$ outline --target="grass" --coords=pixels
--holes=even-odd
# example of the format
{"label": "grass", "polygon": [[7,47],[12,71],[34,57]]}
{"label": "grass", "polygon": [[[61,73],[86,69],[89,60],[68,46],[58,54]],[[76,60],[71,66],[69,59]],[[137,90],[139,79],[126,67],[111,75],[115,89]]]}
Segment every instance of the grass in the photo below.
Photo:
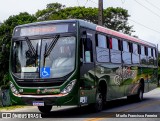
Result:
{"label": "grass", "polygon": [[18,108],[23,108],[25,106],[21,106],[15,105],[17,106],[8,106],[4,107],[0,106],[0,111],[5,111],[14,110]]}

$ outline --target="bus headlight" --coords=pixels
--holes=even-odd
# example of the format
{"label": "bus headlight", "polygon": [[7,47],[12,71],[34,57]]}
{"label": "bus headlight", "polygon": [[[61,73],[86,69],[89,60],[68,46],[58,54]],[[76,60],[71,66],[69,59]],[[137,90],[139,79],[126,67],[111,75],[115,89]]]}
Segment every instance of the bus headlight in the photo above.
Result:
{"label": "bus headlight", "polygon": [[76,82],[76,80],[74,80],[70,82],[61,92],[63,94],[69,93],[73,88]]}
{"label": "bus headlight", "polygon": [[12,93],[17,94],[15,95],[19,94],[19,93],[12,82],[10,82],[10,86]]}

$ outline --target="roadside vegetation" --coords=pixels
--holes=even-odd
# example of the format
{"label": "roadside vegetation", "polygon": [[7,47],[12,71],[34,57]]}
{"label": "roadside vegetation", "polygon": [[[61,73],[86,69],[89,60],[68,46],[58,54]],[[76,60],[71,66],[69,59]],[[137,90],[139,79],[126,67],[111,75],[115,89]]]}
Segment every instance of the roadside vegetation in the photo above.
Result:
{"label": "roadside vegetation", "polygon": [[20,108],[24,108],[24,106],[12,105],[14,106],[8,106],[4,107],[0,106],[0,112],[3,111],[16,110],[14,109]]}

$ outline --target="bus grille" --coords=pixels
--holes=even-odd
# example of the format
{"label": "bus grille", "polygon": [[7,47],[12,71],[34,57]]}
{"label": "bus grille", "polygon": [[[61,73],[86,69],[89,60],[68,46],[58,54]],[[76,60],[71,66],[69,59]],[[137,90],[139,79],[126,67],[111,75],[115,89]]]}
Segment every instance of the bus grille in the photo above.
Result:
{"label": "bus grille", "polygon": [[61,81],[57,82],[17,82],[18,85],[22,87],[47,87],[58,86],[62,85],[64,81]]}

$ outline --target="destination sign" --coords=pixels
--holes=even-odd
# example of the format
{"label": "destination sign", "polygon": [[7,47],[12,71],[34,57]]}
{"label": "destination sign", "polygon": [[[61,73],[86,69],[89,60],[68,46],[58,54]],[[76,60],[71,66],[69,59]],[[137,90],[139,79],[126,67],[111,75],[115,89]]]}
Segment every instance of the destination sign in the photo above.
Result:
{"label": "destination sign", "polygon": [[74,23],[70,24],[50,24],[42,25],[30,26],[18,28],[16,28],[14,32],[14,36],[26,36],[41,35],[47,34],[58,33],[73,32],[73,30],[77,30],[74,28],[76,28]]}

